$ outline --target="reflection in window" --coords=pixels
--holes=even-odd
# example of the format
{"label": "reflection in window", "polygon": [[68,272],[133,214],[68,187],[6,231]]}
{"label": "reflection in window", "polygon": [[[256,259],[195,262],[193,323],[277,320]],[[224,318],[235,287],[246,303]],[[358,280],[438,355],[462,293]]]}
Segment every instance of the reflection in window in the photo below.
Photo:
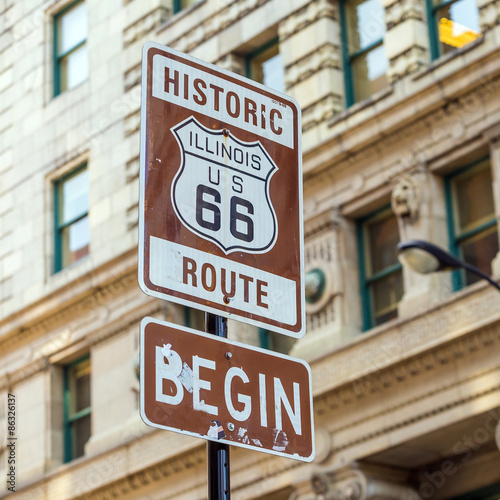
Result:
{"label": "reflection in window", "polygon": [[430,21],[429,25],[431,42],[431,54],[433,59],[437,58],[441,55],[464,46],[482,36],[480,31],[478,7],[475,0],[447,0],[443,1],[435,0],[428,0]]}
{"label": "reflection in window", "polygon": [[201,0],[174,0],[173,6],[173,10],[174,14],[191,6],[199,2]]}
{"label": "reflection in window", "polygon": [[[485,159],[454,174],[447,179],[447,190],[448,210],[451,250],[454,255],[478,268],[486,274],[491,275],[491,262],[497,254],[499,249],[496,217],[495,216],[492,186],[492,177],[489,159]],[[478,276],[463,270],[454,272],[454,288],[458,289],[479,280]]]}
{"label": "reflection in window", "polygon": [[344,69],[346,88],[346,102],[347,106],[364,99],[387,86],[387,78],[388,62],[383,44],[385,29],[384,11],[381,0],[349,0],[341,4],[342,35],[343,43]]}
{"label": "reflection in window", "polygon": [[84,448],[91,434],[91,402],[90,369],[90,359],[88,356],[83,359],[66,366],[64,372],[64,454],[65,462],[67,462],[84,455]]}
{"label": "reflection in window", "polygon": [[284,70],[279,49],[278,41],[275,40],[247,56],[246,61],[246,73],[248,77],[273,89],[281,92],[285,92],[284,79]]}
{"label": "reflection in window", "polygon": [[397,306],[403,294],[402,270],[395,251],[399,238],[397,220],[391,210],[387,208],[358,222],[358,237],[360,264],[360,282],[363,313],[363,325],[365,330],[397,317]]}
{"label": "reflection in window", "polygon": [[86,80],[89,74],[87,42],[88,30],[87,10],[85,2],[80,2],[72,5],[56,15],[54,21],[54,64],[55,62],[54,93],[55,96],[64,91],[74,88]]}
{"label": "reflection in window", "polygon": [[54,194],[55,204],[55,263],[54,267],[55,273],[89,253],[90,234],[88,214],[89,206],[89,183],[87,170],[84,166],[56,181]]}
{"label": "reflection in window", "polygon": [[184,325],[199,331],[205,331],[205,314],[203,311],[189,307],[184,307]]}

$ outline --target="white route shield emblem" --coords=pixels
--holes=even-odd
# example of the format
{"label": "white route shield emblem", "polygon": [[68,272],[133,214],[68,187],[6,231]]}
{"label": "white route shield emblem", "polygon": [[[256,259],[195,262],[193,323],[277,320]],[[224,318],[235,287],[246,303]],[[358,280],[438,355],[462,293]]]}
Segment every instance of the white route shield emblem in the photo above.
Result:
{"label": "white route shield emblem", "polygon": [[198,235],[217,244],[226,254],[236,251],[264,253],[270,250],[276,241],[278,229],[276,215],[269,196],[269,182],[277,167],[259,141],[251,143],[240,141],[227,130],[208,130],[192,116],[171,129],[181,149],[181,164],[173,182],[171,192],[172,202],[177,215],[185,226]]}

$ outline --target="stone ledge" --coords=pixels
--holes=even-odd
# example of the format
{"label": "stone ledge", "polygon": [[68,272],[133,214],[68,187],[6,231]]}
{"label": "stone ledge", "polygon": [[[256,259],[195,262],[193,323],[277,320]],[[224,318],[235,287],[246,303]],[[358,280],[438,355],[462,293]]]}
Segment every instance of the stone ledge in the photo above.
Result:
{"label": "stone ledge", "polygon": [[386,98],[394,93],[393,87],[389,86],[387,88],[380,91],[374,94],[368,98],[364,100],[354,104],[342,112],[338,114],[334,117],[328,122],[328,126],[332,127],[336,124],[361,111]]}
{"label": "stone ledge", "polygon": [[446,65],[449,61],[459,57],[464,54],[483,44],[484,42],[484,37],[481,37],[468,44],[449,53],[442,56],[434,61],[430,63],[424,68],[420,71],[413,75],[412,80],[417,81],[428,74],[433,72],[437,68]]}

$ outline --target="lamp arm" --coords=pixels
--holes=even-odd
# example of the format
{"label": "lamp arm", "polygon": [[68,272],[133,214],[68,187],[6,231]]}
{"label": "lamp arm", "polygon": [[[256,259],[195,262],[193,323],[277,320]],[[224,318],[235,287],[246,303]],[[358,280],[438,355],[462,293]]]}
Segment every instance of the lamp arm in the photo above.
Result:
{"label": "lamp arm", "polygon": [[489,277],[489,276],[484,273],[474,266],[466,262],[461,262],[461,266],[471,272],[479,276],[487,281],[493,286],[499,290],[500,290],[500,285]]}

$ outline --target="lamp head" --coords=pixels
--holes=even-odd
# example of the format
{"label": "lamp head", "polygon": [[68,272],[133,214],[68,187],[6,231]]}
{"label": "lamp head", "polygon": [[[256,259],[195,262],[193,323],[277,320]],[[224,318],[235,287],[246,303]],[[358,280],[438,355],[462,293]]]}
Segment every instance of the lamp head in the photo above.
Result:
{"label": "lamp head", "polygon": [[463,267],[463,263],[441,248],[428,242],[420,240],[412,240],[399,243],[397,247],[397,257],[402,264],[419,273],[426,274],[433,272],[445,270],[453,270]]}

